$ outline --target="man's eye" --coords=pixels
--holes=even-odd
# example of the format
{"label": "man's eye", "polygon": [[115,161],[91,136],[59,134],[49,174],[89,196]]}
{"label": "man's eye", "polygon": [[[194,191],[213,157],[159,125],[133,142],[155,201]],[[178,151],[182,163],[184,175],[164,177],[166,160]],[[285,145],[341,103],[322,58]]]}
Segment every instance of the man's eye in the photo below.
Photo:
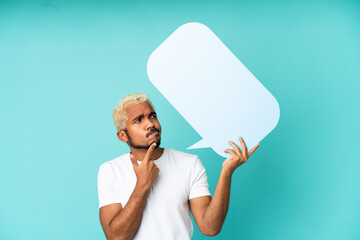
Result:
{"label": "man's eye", "polygon": [[156,115],[151,115],[151,118],[156,118]]}
{"label": "man's eye", "polygon": [[137,119],[133,122],[136,123],[140,122],[140,119]]}

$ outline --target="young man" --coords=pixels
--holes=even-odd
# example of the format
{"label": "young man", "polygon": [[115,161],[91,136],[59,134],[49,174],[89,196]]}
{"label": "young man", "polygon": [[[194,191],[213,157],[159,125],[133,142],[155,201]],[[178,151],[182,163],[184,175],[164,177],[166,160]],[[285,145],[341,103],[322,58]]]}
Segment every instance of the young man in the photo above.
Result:
{"label": "young man", "polygon": [[146,94],[131,94],[122,98],[114,109],[113,116],[118,138],[129,146],[130,152],[105,163],[100,166],[98,177],[99,211],[100,221],[105,234],[108,239],[148,239],[163,240],[179,239],[183,240],[190,239],[193,233],[193,229],[190,210],[200,230],[204,235],[213,236],[217,235],[220,231],[227,213],[229,201],[231,177],[235,169],[245,162],[249,158],[259,145],[259,143],[248,153],[244,141],[240,138],[241,149],[229,140],[229,144],[234,148],[224,150],[232,155],[223,162],[223,166],[213,198],[209,193],[206,172],[199,158],[195,155],[160,147],[161,133],[161,126],[158,120],[153,105]]}

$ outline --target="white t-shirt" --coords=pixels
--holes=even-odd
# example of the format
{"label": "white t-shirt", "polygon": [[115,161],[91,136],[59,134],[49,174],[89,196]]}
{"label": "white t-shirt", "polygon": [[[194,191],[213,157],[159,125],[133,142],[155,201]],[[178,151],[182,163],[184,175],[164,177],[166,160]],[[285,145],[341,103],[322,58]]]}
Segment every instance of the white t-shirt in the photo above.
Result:
{"label": "white t-shirt", "polygon": [[[194,155],[170,149],[165,148],[161,157],[154,162],[160,170],[158,176],[150,189],[139,228],[133,239],[142,240],[146,239],[151,240],[169,240],[176,239],[183,240],[190,239],[193,233],[193,228],[188,200],[194,198],[210,194],[208,187],[206,171],[198,157]],[[115,203],[121,203],[124,208],[133,191],[136,184],[136,176],[128,153],[101,165],[98,174],[98,185],[99,207]],[[141,165],[141,160],[137,162]]]}

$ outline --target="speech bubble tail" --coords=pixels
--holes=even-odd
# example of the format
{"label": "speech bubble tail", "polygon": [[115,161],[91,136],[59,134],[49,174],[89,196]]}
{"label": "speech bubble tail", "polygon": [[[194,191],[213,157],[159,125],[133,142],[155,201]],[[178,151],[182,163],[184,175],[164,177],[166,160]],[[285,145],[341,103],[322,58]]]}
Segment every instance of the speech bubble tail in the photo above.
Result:
{"label": "speech bubble tail", "polygon": [[204,140],[203,138],[202,140],[201,140],[197,142],[191,146],[186,149],[194,149],[203,148],[207,148],[209,147]]}

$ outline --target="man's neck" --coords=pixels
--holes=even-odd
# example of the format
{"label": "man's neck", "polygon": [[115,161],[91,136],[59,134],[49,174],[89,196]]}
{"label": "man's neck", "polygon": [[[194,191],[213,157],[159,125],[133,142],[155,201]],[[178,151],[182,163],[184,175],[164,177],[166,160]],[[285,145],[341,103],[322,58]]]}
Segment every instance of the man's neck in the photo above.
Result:
{"label": "man's neck", "polygon": [[[135,149],[130,147],[131,153],[134,155],[136,160],[141,161],[143,160],[147,152],[147,149]],[[159,159],[162,155],[164,151],[164,148],[159,148],[161,147],[154,149],[150,158],[150,160],[155,160]]]}

